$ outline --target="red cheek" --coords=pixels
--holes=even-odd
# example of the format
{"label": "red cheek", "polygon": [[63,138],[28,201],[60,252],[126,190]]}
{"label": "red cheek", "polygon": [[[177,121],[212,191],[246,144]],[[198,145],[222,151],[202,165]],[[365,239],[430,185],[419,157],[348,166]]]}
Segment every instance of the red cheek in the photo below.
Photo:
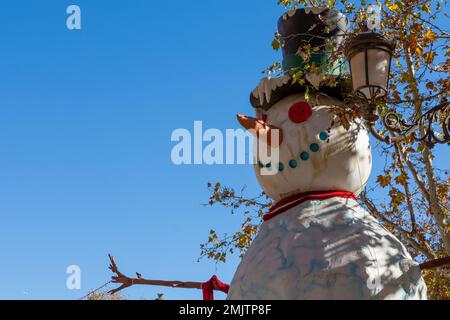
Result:
{"label": "red cheek", "polygon": [[312,115],[312,109],[311,105],[305,102],[297,102],[290,107],[289,112],[289,117],[292,122],[296,123],[300,123],[305,121],[309,119]]}

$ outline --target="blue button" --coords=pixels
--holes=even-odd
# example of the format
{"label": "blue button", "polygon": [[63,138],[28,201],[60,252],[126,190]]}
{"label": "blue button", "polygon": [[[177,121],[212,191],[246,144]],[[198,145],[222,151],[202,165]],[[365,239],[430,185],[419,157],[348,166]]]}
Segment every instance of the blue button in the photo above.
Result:
{"label": "blue button", "polygon": [[314,143],[310,145],[310,150],[313,152],[318,152],[319,150],[319,145],[316,143]]}
{"label": "blue button", "polygon": [[301,159],[305,161],[309,159],[309,153],[307,152],[302,152],[300,156]]}
{"label": "blue button", "polygon": [[292,168],[296,168],[297,166],[297,161],[293,160],[292,159],[289,163],[289,166]]}
{"label": "blue button", "polygon": [[319,134],[319,138],[323,141],[327,140],[329,138],[329,134],[326,132],[324,131]]}

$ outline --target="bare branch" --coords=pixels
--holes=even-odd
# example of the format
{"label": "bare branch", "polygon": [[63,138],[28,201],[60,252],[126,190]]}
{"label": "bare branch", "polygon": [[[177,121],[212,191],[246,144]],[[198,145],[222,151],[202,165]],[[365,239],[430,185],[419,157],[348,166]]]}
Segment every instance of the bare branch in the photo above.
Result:
{"label": "bare branch", "polygon": [[404,237],[412,247],[430,259],[438,258],[433,251],[429,251],[428,247],[423,247],[417,242],[413,239],[410,233],[402,228],[397,224],[384,217],[384,215],[380,213],[373,202],[367,198],[367,197],[364,191],[360,196],[360,197],[363,202],[367,207],[370,213],[375,217],[379,219],[383,222],[396,230],[404,236]]}
{"label": "bare branch", "polygon": [[[110,294],[114,294],[128,287],[135,285],[149,285],[170,287],[175,288],[198,289],[202,289],[202,282],[192,282],[174,281],[154,280],[150,280],[142,278],[131,278],[126,276],[119,271],[116,263],[113,256],[109,255],[110,263],[109,269],[117,275],[112,277],[112,282],[115,283],[122,284],[117,288],[109,291]],[[213,288],[216,290],[216,287]]]}
{"label": "bare branch", "polygon": [[397,145],[398,149],[398,153],[399,153],[402,159],[406,164],[417,185],[422,193],[426,199],[428,203],[431,203],[430,195],[429,194],[426,186],[422,180],[420,179],[419,174],[412,162],[408,159],[408,157],[405,153],[401,148],[401,147]]}
{"label": "bare branch", "polygon": [[420,267],[423,271],[424,270],[439,268],[450,268],[450,257],[446,257],[444,258],[438,259],[426,262],[421,264]]}
{"label": "bare branch", "polygon": [[[406,200],[411,220],[411,229],[413,233],[416,231],[416,224],[415,211],[412,202],[411,195],[409,187],[409,184],[407,179],[406,178],[403,185],[406,197]],[[399,148],[398,144],[395,144],[395,149],[397,152],[397,157],[399,164],[400,171],[402,175],[407,175],[403,164],[402,159],[399,153]]]}

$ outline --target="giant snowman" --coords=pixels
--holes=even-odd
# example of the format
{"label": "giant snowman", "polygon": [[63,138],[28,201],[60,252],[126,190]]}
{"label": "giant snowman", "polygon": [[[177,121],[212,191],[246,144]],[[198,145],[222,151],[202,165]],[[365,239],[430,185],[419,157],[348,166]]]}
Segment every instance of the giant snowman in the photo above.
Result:
{"label": "giant snowman", "polygon": [[[370,140],[362,122],[352,122],[350,129],[345,129],[330,109],[344,105],[343,96],[347,89],[342,84],[330,89],[319,82],[324,77],[339,77],[342,71],[342,61],[331,62],[331,53],[325,49],[314,53],[310,60],[317,65],[327,63],[322,75],[308,74],[308,84],[294,84],[289,75],[271,79],[263,79],[251,95],[251,102],[256,112],[256,117],[239,115],[238,120],[247,129],[255,133],[269,134],[272,129],[279,129],[279,140],[267,142],[279,150],[279,159],[273,164],[270,157],[258,156],[255,167],[257,177],[264,191],[275,203],[266,215],[257,235],[242,260],[233,278],[228,295],[229,300],[288,299],[426,299],[426,288],[419,267],[396,237],[379,224],[358,202],[357,197],[365,186],[371,173],[372,163]],[[340,13],[328,9],[306,8],[288,12],[279,19],[279,31],[285,40],[283,51],[283,65],[286,70],[303,67],[304,62],[296,53],[305,41],[315,46],[322,46],[327,39],[337,46],[342,40],[342,36],[347,30],[348,20]],[[306,85],[315,89],[305,96]],[[275,170],[276,174],[263,174],[263,170]]]}

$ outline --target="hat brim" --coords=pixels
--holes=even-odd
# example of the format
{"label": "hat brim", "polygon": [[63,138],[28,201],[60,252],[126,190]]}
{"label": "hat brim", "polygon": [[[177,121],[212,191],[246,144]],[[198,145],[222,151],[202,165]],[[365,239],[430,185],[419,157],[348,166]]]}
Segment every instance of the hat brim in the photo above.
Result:
{"label": "hat brim", "polygon": [[267,110],[269,109],[278,102],[291,95],[306,92],[307,88],[311,92],[320,92],[340,100],[344,100],[347,95],[352,92],[351,80],[343,78],[336,79],[336,86],[330,86],[323,82],[316,90],[313,85],[306,80],[304,84],[297,83],[293,83],[292,77],[288,75],[285,75],[277,78],[265,78],[261,80],[257,88],[254,89],[250,95],[250,102],[254,108],[259,109]]}

